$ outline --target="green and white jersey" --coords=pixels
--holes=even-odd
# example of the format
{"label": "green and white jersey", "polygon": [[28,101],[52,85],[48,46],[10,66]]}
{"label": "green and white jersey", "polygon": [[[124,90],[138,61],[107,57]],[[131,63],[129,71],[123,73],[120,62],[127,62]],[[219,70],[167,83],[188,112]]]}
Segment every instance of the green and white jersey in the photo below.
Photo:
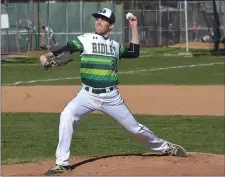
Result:
{"label": "green and white jersey", "polygon": [[121,45],[117,42],[108,38],[107,39],[97,34],[89,33],[84,34],[79,36],[74,41],[73,39],[72,44],[76,46],[72,46],[75,47],[75,51],[81,51],[80,73],[81,79],[83,83],[89,86],[98,88],[102,88],[110,86],[117,85],[118,83],[118,76],[117,72],[118,62],[120,58],[125,51],[125,46]]}

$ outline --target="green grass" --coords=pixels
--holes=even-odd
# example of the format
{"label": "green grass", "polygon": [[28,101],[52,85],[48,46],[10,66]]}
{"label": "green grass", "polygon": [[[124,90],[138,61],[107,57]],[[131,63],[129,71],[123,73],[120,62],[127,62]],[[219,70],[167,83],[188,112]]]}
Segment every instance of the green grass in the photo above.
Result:
{"label": "green grass", "polygon": [[[2,159],[2,164],[7,164],[39,161],[48,158],[55,158],[55,154],[58,138],[58,132],[59,114],[42,114],[34,113],[30,114],[26,113],[3,113],[1,121],[2,129],[1,131],[2,149],[1,155]],[[180,144],[185,147],[188,152],[199,152],[224,154],[224,117],[201,117],[179,116],[143,116],[139,115],[135,118],[141,123],[148,127],[161,138]],[[138,153],[151,152],[136,140],[134,136],[124,130],[122,127],[107,116],[93,114],[82,119],[75,129],[71,149],[71,156],[91,156],[111,154]]]}
{"label": "green grass", "polygon": [[[171,54],[185,53],[186,52],[186,48],[174,47],[142,47],[140,52],[152,54],[154,55]],[[49,51],[47,50],[40,50],[38,51],[32,51],[21,53],[23,55],[35,58],[39,58],[40,55]],[[193,54],[196,54],[201,53],[203,55],[210,55],[210,52],[208,52],[212,49],[201,49],[189,48],[189,52]]]}
{"label": "green grass", "polygon": [[[193,65],[214,63],[219,62],[224,62],[224,58],[215,57],[209,56],[211,57],[193,57],[189,58],[181,57],[153,57],[133,59],[124,59],[119,62],[119,80],[120,84],[188,84],[224,84],[224,64],[204,66],[188,67],[187,66]],[[79,57],[74,55],[74,61],[69,64],[62,67],[53,68],[46,72],[40,65],[38,60],[34,60],[34,63],[30,64],[29,63],[21,65],[16,63],[8,64],[10,63],[2,63],[2,84],[11,84],[19,81],[26,82],[19,85],[57,85],[61,84],[66,85],[76,85],[81,83],[79,76]],[[158,68],[173,67],[175,66],[184,66],[184,68],[170,68],[166,70],[161,70]],[[31,80],[45,80],[46,82],[42,81],[30,83],[25,83]],[[62,80],[54,81],[47,81],[47,79],[57,79],[62,77]],[[66,77],[76,77],[76,79],[71,79],[67,80]],[[134,73],[123,73],[131,71]],[[151,69],[158,69],[159,70],[153,71]]]}
{"label": "green grass", "polygon": [[[170,54],[175,54],[182,53],[186,52],[186,48],[172,47],[142,47],[140,52],[153,54],[155,55]],[[39,58],[40,55],[49,51],[47,50],[40,50],[36,51],[30,51],[21,53],[21,55],[23,55],[35,58]],[[203,53],[208,54],[209,50],[210,49],[195,49],[189,48],[189,52],[194,54],[195,53]]]}
{"label": "green grass", "polygon": [[[145,47],[147,48],[143,48],[140,50],[146,53],[157,55],[168,54],[173,54],[184,53],[186,52],[186,48],[172,47]],[[189,53],[195,54],[200,53],[207,55],[209,55],[209,49],[199,49],[189,48]]]}

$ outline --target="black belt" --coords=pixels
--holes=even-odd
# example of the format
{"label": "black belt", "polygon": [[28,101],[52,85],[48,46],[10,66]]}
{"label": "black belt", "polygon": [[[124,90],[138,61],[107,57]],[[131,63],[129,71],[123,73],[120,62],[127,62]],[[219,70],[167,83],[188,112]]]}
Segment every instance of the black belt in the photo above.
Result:
{"label": "black belt", "polygon": [[[108,89],[103,88],[103,89],[95,89],[95,88],[92,88],[92,91],[91,92],[95,94],[107,93],[107,92],[110,92],[114,90],[114,87],[110,87]],[[85,86],[85,90],[89,92],[90,91],[90,87],[87,86]],[[109,89],[109,90],[108,89]],[[107,91],[108,90],[108,91]]]}

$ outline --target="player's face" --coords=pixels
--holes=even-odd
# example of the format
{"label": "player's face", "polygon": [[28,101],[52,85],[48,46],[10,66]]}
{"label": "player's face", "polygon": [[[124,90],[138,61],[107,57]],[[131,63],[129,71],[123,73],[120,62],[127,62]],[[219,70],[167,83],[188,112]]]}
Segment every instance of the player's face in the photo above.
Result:
{"label": "player's face", "polygon": [[114,26],[113,24],[110,24],[108,19],[104,17],[100,17],[102,16],[98,17],[95,19],[95,32],[100,35],[104,35],[108,33]]}

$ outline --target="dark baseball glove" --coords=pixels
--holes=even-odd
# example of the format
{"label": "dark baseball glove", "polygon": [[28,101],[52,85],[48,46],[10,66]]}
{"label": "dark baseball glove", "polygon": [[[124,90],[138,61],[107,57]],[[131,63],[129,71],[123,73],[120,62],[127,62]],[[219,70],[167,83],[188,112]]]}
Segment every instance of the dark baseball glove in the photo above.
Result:
{"label": "dark baseball glove", "polygon": [[45,64],[44,65],[44,69],[46,70],[50,68],[51,67],[62,66],[67,64],[72,61],[72,54],[69,52],[64,52],[56,56],[47,57],[47,60]]}

